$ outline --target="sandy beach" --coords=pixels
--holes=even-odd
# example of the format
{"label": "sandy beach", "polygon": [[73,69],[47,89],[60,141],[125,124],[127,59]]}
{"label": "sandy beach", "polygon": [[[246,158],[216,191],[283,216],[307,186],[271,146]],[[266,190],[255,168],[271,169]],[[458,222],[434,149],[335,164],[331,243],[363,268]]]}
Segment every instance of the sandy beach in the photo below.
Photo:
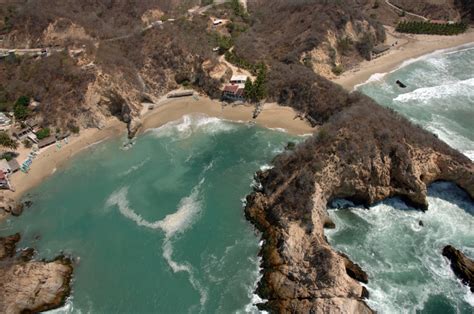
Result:
{"label": "sandy beach", "polygon": [[396,42],[399,42],[391,48],[390,52],[376,59],[369,61],[365,61],[361,63],[355,68],[344,73],[333,81],[341,85],[347,90],[352,91],[356,85],[366,82],[373,74],[390,72],[400,66],[405,61],[415,58],[443,49],[451,48],[474,42],[474,29],[470,28],[467,32],[459,35],[453,36],[425,35],[416,35],[396,33],[392,27],[386,27],[387,33],[387,44],[391,45]]}
{"label": "sandy beach", "polygon": [[[143,124],[141,132],[161,126],[189,114],[202,114],[223,119],[241,122],[248,122],[253,121],[264,127],[285,129],[292,134],[309,134],[315,130],[306,122],[300,119],[295,119],[296,113],[292,108],[279,106],[275,104],[266,104],[257,119],[252,119],[254,107],[249,105],[229,106],[222,106],[220,102],[201,96],[196,99],[192,97],[165,99],[152,110],[143,114],[142,119]],[[11,182],[16,191],[2,191],[4,196],[18,200],[30,189],[41,183],[45,178],[51,175],[59,168],[65,166],[74,155],[90,146],[102,141],[114,137],[126,135],[126,125],[115,118],[111,118],[104,129],[83,129],[79,135],[71,136],[68,144],[58,149],[55,144],[43,150],[34,160],[29,173],[17,172],[11,176]],[[20,157],[19,162],[24,161]]]}

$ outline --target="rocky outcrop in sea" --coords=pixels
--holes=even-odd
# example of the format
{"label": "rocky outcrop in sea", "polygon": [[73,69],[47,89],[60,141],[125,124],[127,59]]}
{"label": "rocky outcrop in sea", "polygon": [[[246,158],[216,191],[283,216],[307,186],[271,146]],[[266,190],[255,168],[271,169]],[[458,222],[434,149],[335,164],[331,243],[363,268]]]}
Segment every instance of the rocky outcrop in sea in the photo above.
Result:
{"label": "rocky outcrop in sea", "polygon": [[470,287],[471,292],[474,293],[474,261],[470,259],[464,254],[452,246],[449,245],[444,247],[442,252],[443,256],[447,257],[451,264],[451,268],[458,278],[465,284]]}
{"label": "rocky outcrop in sea", "polygon": [[325,124],[321,126],[317,135],[292,150],[288,150],[273,160],[274,168],[257,174],[256,179],[260,187],[247,197],[246,216],[262,233],[263,245],[260,253],[262,257],[262,276],[256,291],[265,302],[259,307],[272,312],[359,313],[373,312],[364,301],[368,296],[367,290],[360,283],[370,280],[360,267],[351,262],[349,258],[333,249],[324,235],[324,227],[335,227],[326,210],[327,203],[336,198],[345,198],[359,204],[369,205],[390,197],[398,196],[414,207],[428,211],[427,188],[432,182],[441,180],[452,181],[474,197],[474,165],[469,159],[439,140],[433,135],[412,124],[397,114],[379,106],[366,97],[358,95],[351,107],[335,115]]}
{"label": "rocky outcrop in sea", "polygon": [[28,249],[17,251],[16,246],[20,239],[19,233],[5,237],[0,237],[0,313],[33,313],[50,310],[59,307],[64,304],[66,298],[70,292],[70,283],[73,270],[70,259],[63,256],[59,256],[52,261],[37,261],[32,259],[34,253],[34,249]]}

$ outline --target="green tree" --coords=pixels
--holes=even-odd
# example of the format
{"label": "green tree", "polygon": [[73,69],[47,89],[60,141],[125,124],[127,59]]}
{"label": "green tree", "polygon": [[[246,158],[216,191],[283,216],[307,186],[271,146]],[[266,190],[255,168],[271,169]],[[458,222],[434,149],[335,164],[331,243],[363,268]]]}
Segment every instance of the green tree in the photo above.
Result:
{"label": "green tree", "polygon": [[42,129],[36,133],[38,139],[41,140],[50,136],[50,129],[48,128],[44,128]]}
{"label": "green tree", "polygon": [[6,147],[9,148],[16,149],[18,146],[17,142],[10,138],[10,136],[4,131],[0,131],[0,146]]}
{"label": "green tree", "polygon": [[15,104],[16,105],[28,106],[30,102],[30,98],[27,96],[20,96],[17,100]]}
{"label": "green tree", "polygon": [[254,96],[254,86],[251,79],[249,78],[248,77],[245,83],[244,91],[245,93],[245,97],[248,99],[252,99]]}
{"label": "green tree", "polygon": [[254,88],[255,92],[254,97],[254,101],[259,101],[265,98],[266,96],[266,68],[264,64],[260,64],[258,72],[257,77],[254,83]]}
{"label": "green tree", "polygon": [[262,100],[266,97],[266,68],[264,64],[259,64],[258,67],[257,77],[253,83],[249,77],[245,84],[244,90],[245,92],[245,96],[249,101],[254,102],[258,102]]}
{"label": "green tree", "polygon": [[21,121],[25,120],[28,116],[29,114],[29,112],[28,108],[22,105],[17,105],[17,103],[14,107],[14,114],[15,118]]}

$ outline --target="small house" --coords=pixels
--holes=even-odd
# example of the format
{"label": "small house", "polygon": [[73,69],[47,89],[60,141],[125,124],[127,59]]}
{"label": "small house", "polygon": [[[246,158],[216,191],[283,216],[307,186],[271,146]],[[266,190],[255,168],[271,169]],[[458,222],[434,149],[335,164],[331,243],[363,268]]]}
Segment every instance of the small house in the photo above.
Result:
{"label": "small house", "polygon": [[38,139],[36,135],[34,133],[30,133],[27,135],[27,139],[33,143],[37,144],[38,143]]}
{"label": "small house", "polygon": [[381,56],[389,51],[390,47],[391,46],[381,44],[376,46],[372,49],[372,58],[376,58]]}
{"label": "small house", "polygon": [[25,124],[32,130],[33,130],[39,126],[39,122],[35,119],[29,119],[25,121]]}
{"label": "small house", "polygon": [[54,136],[50,136],[48,137],[43,139],[38,142],[38,148],[40,148],[40,149],[51,145],[55,143],[56,141],[56,137]]}
{"label": "small house", "polygon": [[0,125],[9,125],[11,123],[11,119],[8,117],[2,112],[0,112]]}
{"label": "small house", "polygon": [[16,158],[14,158],[9,161],[8,160],[8,164],[10,168],[10,173],[12,173],[17,172],[20,168],[20,166]]}
{"label": "small house", "polygon": [[27,137],[30,132],[30,128],[28,127],[24,127],[26,128],[18,129],[14,130],[13,132],[13,136],[19,140],[22,140]]}
{"label": "small house", "polygon": [[247,80],[247,76],[243,75],[234,75],[236,76],[232,76],[230,82],[232,84],[245,84]]}
{"label": "small house", "polygon": [[244,100],[244,88],[238,85],[227,85],[224,87],[223,94],[223,98],[236,101],[237,100]]}

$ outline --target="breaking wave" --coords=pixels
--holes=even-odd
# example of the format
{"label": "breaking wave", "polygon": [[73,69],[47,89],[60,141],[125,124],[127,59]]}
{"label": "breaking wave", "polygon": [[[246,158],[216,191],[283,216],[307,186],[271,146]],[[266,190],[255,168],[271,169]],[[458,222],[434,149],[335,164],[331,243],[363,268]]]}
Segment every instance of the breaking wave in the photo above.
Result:
{"label": "breaking wave", "polygon": [[157,138],[174,136],[180,139],[186,139],[196,132],[204,132],[207,134],[215,134],[225,132],[230,132],[237,129],[233,123],[225,120],[200,114],[195,114],[191,115],[186,115],[178,120],[170,122],[158,128],[148,130]]}
{"label": "breaking wave", "polygon": [[[466,293],[466,287],[459,282],[450,267],[448,262],[441,254],[443,246],[450,244],[465,252],[469,256],[474,256],[474,236],[472,232],[472,223],[474,207],[465,193],[449,183],[436,183],[429,190],[429,210],[424,213],[409,207],[399,199],[390,199],[368,209],[353,207],[349,210],[330,210],[330,214],[337,226],[335,230],[326,232],[330,241],[336,248],[347,254],[369,274],[370,279],[367,288],[371,294],[367,302],[372,308],[382,313],[408,313],[428,310],[440,302],[462,313],[472,304]],[[439,301],[437,296],[444,296],[445,300]]]}
{"label": "breaking wave", "polygon": [[403,103],[414,101],[421,102],[426,104],[434,100],[446,98],[460,95],[470,97],[474,97],[474,78],[469,79],[456,82],[449,84],[445,84],[436,86],[426,87],[419,88],[411,92],[399,95],[393,101],[401,102],[405,102]]}

